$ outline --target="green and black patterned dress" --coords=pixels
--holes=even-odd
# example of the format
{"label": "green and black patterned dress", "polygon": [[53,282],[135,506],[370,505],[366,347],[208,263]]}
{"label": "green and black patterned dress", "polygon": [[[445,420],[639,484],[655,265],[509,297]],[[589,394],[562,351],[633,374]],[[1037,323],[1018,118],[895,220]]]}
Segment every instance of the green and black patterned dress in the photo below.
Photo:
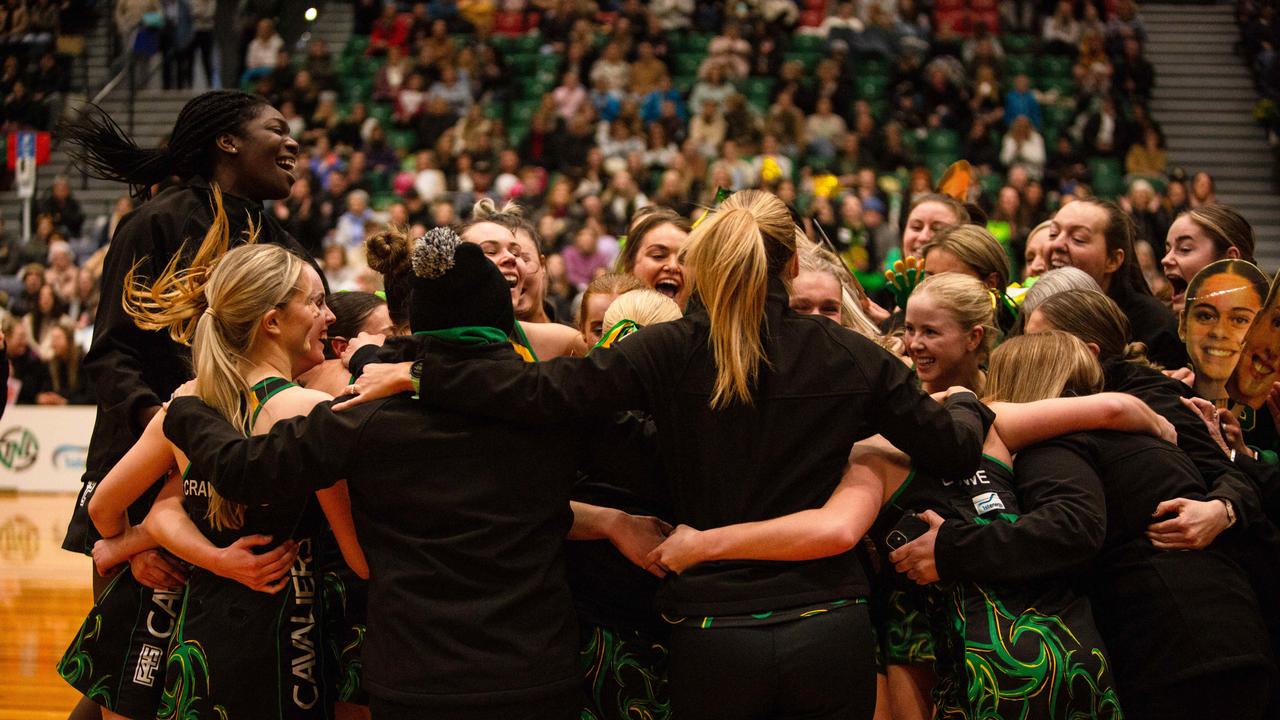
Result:
{"label": "green and black patterned dress", "polygon": [[[920,594],[936,654],[935,718],[966,720],[1006,718],[1067,720],[1122,717],[1103,642],[1095,626],[1088,601],[1060,582],[1040,582],[1004,587],[962,581],[930,585]],[[881,542],[905,512],[930,509],[947,519],[981,524],[1018,521],[1019,508],[1010,467],[985,455],[978,471],[971,478],[944,480],[912,472],[880,513],[871,536]]]}
{"label": "green and black patterned dress", "polygon": [[[262,593],[197,567],[192,570],[166,666],[163,697],[157,717],[161,720],[234,720],[268,718],[275,720],[326,720],[331,717],[334,698],[325,670],[323,578],[317,566],[316,547],[325,522],[314,495],[283,503],[245,508],[242,528],[215,530],[206,516],[209,497],[207,482],[184,476],[184,505],[191,519],[214,544],[224,548],[244,536],[261,534],[273,537],[272,547],[292,538],[299,549],[286,588],[274,594]],[[269,378],[252,387],[250,427],[270,397],[294,384],[280,378]]]}
{"label": "green and black patterned dress", "polygon": [[73,641],[57,665],[60,676],[93,702],[118,714],[131,718],[153,718],[160,703],[165,672],[164,666],[185,589],[154,590],[137,583],[127,565],[101,593]]}

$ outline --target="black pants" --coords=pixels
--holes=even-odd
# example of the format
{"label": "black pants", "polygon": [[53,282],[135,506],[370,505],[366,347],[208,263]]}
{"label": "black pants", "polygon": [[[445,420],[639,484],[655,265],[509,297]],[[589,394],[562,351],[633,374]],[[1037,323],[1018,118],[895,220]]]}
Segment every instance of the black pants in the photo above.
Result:
{"label": "black pants", "polygon": [[1272,672],[1269,668],[1241,668],[1189,679],[1177,684],[1144,691],[1127,691],[1121,685],[1119,698],[1127,720],[1199,720],[1209,718],[1230,718],[1234,720],[1258,720],[1265,717],[1275,717],[1267,712]]}
{"label": "black pants", "polygon": [[370,696],[370,712],[373,720],[578,720],[582,707],[580,691],[577,687],[546,699],[498,705],[445,707],[409,705]]}
{"label": "black pants", "polygon": [[740,720],[850,720],[871,719],[875,706],[875,671],[871,625],[866,605],[858,604],[775,625],[713,628],[675,626],[670,639],[669,683],[673,716],[683,720],[725,719]]}

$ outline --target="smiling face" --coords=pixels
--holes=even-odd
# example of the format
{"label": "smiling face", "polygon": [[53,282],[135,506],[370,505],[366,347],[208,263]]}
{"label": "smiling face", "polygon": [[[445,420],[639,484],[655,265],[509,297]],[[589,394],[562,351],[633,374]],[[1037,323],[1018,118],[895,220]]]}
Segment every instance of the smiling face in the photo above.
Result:
{"label": "smiling face", "polygon": [[514,305],[517,317],[526,317],[538,310],[544,301],[546,292],[546,268],[540,260],[538,247],[533,238],[526,230],[516,229],[514,236],[520,249],[518,260],[524,280],[521,284],[521,292]]}
{"label": "smiling face", "polygon": [[1103,208],[1086,202],[1073,202],[1060,209],[1051,223],[1049,233],[1051,268],[1070,266],[1083,270],[1097,282],[1104,292],[1108,290],[1111,278],[1123,262],[1124,254],[1120,249],[1108,254],[1105,233],[1107,214]]}
{"label": "smiling face", "polygon": [[323,282],[315,270],[309,265],[305,265],[299,279],[298,288],[279,312],[282,345],[289,354],[294,378],[324,362],[324,349],[328,339],[327,330],[336,318],[326,304]]}
{"label": "smiling face", "polygon": [[680,250],[684,247],[688,234],[673,224],[667,223],[655,228],[646,234],[642,240],[642,245],[638,248],[634,265],[630,273],[657,291],[675,300],[678,305],[683,308],[688,298],[689,289],[679,257]]}
{"label": "smiling face", "polygon": [[817,315],[827,317],[838,324],[842,321],[841,285],[834,275],[828,272],[801,271],[791,282],[790,299],[789,303],[791,310],[798,314]]}
{"label": "smiling face", "polygon": [[594,293],[588,295],[582,310],[583,315],[581,331],[588,345],[594,347],[600,340],[604,332],[603,319],[609,307],[619,295],[608,293],[602,294]]}
{"label": "smiling face", "polygon": [[479,245],[487,258],[496,266],[509,285],[512,303],[514,308],[524,290],[524,264],[521,260],[521,246],[511,231],[503,226],[490,222],[482,222],[471,226],[461,236],[462,240]]}
{"label": "smiling face", "polygon": [[1049,269],[1050,255],[1049,228],[1046,227],[1028,237],[1025,248],[1023,278],[1024,280],[1030,277],[1037,277],[1045,273]]}
{"label": "smiling face", "polygon": [[222,158],[228,163],[232,181],[227,183],[230,192],[257,201],[282,199],[289,196],[295,177],[299,146],[290,135],[289,125],[281,113],[269,105],[264,104],[253,118],[246,122],[238,133],[221,136],[218,141]]}
{"label": "smiling face", "polygon": [[952,386],[968,384],[978,364],[976,352],[981,342],[983,329],[962,327],[951,312],[936,301],[931,293],[918,291],[911,296],[906,309],[904,339],[908,356],[913,360],[918,377],[926,392],[938,392]]}
{"label": "smiling face", "polygon": [[1197,288],[1195,297],[1189,299],[1181,325],[1186,345],[1199,385],[1202,378],[1220,385],[1229,379],[1237,364],[1250,326],[1262,306],[1263,299],[1247,278],[1221,271],[1202,280]]}
{"label": "smiling face", "polygon": [[1274,382],[1280,378],[1280,303],[1276,302],[1276,293],[1272,291],[1270,301],[1264,311],[1255,317],[1246,339],[1235,372],[1226,385],[1231,398],[1257,409],[1263,405]]}
{"label": "smiling face", "polygon": [[902,242],[902,250],[904,257],[909,256],[919,257],[920,248],[943,228],[957,223],[959,219],[951,208],[940,202],[923,202],[910,212],[904,232]]}
{"label": "smiling face", "polygon": [[[1215,244],[1201,226],[1196,223],[1186,214],[1178,218],[1170,227],[1167,237],[1167,253],[1161,261],[1162,269],[1172,289],[1172,303],[1175,314],[1183,309],[1186,299],[1185,295],[1188,284],[1202,268],[1219,259]],[[1237,257],[1239,252],[1230,247],[1226,257]]]}

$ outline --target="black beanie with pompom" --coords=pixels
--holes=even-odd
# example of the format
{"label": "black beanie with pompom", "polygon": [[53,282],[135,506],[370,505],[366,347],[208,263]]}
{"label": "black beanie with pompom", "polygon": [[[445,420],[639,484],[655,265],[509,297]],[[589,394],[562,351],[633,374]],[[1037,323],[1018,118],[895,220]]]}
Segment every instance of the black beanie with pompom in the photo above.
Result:
{"label": "black beanie with pompom", "polygon": [[437,227],[412,242],[411,255],[413,274],[410,319],[410,326],[413,333],[436,331],[465,327],[493,327],[510,336],[514,333],[514,317],[509,284],[477,244],[463,242],[450,227]]}

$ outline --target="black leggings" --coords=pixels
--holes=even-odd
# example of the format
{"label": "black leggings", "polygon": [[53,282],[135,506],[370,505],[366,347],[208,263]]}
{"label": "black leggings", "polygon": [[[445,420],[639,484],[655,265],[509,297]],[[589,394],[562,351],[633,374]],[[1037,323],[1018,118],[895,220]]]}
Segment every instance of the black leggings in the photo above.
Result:
{"label": "black leggings", "polygon": [[857,604],[778,624],[753,627],[700,628],[677,625],[670,638],[669,683],[673,717],[688,720],[720,718],[736,720],[867,720],[874,715],[876,687],[871,626],[866,605]]}

